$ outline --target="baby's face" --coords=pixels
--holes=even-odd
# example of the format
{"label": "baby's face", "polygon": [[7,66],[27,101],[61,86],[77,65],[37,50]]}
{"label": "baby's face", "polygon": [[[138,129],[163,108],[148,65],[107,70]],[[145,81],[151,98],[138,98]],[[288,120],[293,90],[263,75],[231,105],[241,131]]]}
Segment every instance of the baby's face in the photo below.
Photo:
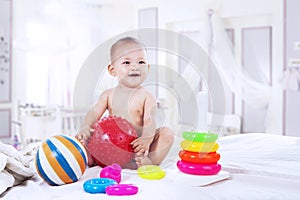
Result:
{"label": "baby's face", "polygon": [[141,85],[144,80],[145,80],[149,70],[149,65],[147,61],[146,54],[145,50],[140,46],[136,44],[128,43],[120,46],[114,53],[114,57],[118,58],[116,59],[112,62],[114,73],[114,74],[118,79],[120,84],[126,86],[126,87],[135,88]]}

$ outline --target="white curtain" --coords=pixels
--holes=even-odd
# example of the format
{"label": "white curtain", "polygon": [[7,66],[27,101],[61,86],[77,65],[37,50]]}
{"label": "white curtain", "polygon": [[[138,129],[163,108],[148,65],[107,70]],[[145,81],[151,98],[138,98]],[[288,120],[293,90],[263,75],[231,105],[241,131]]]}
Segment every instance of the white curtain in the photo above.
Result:
{"label": "white curtain", "polygon": [[[226,82],[232,92],[247,103],[259,108],[263,108],[267,109],[267,117],[265,123],[266,131],[268,131],[272,122],[274,123],[272,108],[278,101],[272,97],[277,91],[266,83],[254,80],[252,77],[260,77],[259,80],[267,80],[267,76],[264,71],[258,70],[250,75],[242,71],[241,65],[237,62],[234,54],[233,45],[226,31],[226,29],[222,20],[214,10],[208,10],[206,19],[207,23],[200,23],[203,25],[199,28],[201,34],[198,40],[201,46],[209,55],[224,82]],[[190,78],[195,74],[191,72],[191,69],[187,67],[183,74]],[[198,83],[193,82],[195,89]],[[259,60],[258,59],[257,64],[262,65]]]}
{"label": "white curtain", "polygon": [[[248,103],[258,107],[265,107],[269,105],[271,94],[271,88],[268,84],[256,81],[246,73],[242,72],[239,64],[237,64],[236,60],[233,54],[233,47],[229,39],[224,27],[221,19],[214,12],[211,17],[211,27],[208,28],[211,32],[212,41],[211,46],[211,52],[210,50],[211,57],[224,80],[228,83],[230,89]],[[267,79],[264,72],[261,70],[257,70],[255,76],[260,78],[262,81]],[[263,69],[262,67],[257,69]]]}
{"label": "white curtain", "polygon": [[[281,92],[278,88],[273,87],[269,85],[266,81],[262,82],[257,81],[252,78],[254,76],[259,78],[259,80],[268,80],[267,76],[263,70],[263,67],[257,67],[257,69],[252,76],[252,77],[247,74],[242,72],[241,66],[236,63],[233,53],[232,46],[227,36],[221,19],[216,15],[218,14],[213,14],[211,18],[211,30],[213,34],[210,34],[213,36],[212,49],[211,54],[216,66],[224,80],[225,80],[234,94],[239,96],[243,100],[249,104],[253,106],[258,108],[267,109],[266,117],[264,122],[265,126],[265,131],[271,133],[275,133],[279,131],[277,125],[279,123],[275,109],[280,103],[278,98],[278,93]],[[259,60],[257,60],[257,65],[262,65]]]}
{"label": "white curtain", "polygon": [[[241,71],[241,66],[237,63],[233,53],[233,46],[226,32],[221,18],[212,10],[208,12],[207,19],[208,23],[200,23],[204,26],[199,28],[201,29],[198,41],[201,46],[209,55],[215,66],[220,74],[222,78],[229,86],[231,91],[240,96],[244,100],[255,106],[264,107],[268,105],[270,101],[271,91],[271,87],[267,84],[260,82],[256,81],[251,77],[247,74]],[[189,77],[196,76],[198,75],[193,72],[191,67],[186,67],[183,74]],[[260,78],[262,80],[268,79],[264,76],[264,72],[257,70],[255,76]],[[194,84],[194,88],[198,87]],[[190,78],[188,79],[195,80]]]}

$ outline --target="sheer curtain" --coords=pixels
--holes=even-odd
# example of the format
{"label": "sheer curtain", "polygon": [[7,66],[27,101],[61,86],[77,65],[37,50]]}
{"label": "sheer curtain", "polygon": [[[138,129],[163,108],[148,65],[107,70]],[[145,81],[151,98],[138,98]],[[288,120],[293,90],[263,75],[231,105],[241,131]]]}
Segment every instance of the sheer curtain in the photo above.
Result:
{"label": "sheer curtain", "polygon": [[[278,95],[281,91],[280,89],[269,85],[265,80],[268,80],[268,76],[262,67],[256,67],[257,70],[251,72],[251,76],[246,72],[241,70],[241,66],[235,61],[232,49],[232,45],[229,40],[225,33],[224,28],[222,21],[217,14],[212,14],[211,21],[211,25],[210,29],[212,33],[212,46],[211,55],[221,75],[227,83],[232,91],[247,103],[255,107],[262,109],[266,109],[266,115],[264,123],[265,131],[270,133],[274,133],[278,132],[278,128],[276,124],[280,123],[277,117],[276,108],[280,105]],[[256,60],[256,64],[260,66],[264,64],[264,61]],[[259,77],[258,82],[251,77]]]}
{"label": "sheer curtain", "polygon": [[[209,29],[211,33],[211,39],[210,54],[216,66],[223,78],[228,84],[231,90],[236,94],[240,96],[245,101],[258,107],[265,107],[269,105],[271,94],[271,88],[269,85],[262,82],[255,81],[252,76],[261,77],[260,80],[267,80],[267,76],[264,71],[260,70],[255,71],[255,75],[250,76],[250,75],[245,72],[241,71],[241,67],[236,61],[233,54],[232,45],[226,33],[221,19],[216,14],[211,11],[210,25]],[[256,64],[264,64],[260,63],[258,59]]]}
{"label": "sheer curtain", "polygon": [[[270,100],[271,92],[271,88],[269,85],[262,82],[255,81],[250,75],[246,73],[241,71],[241,65],[237,63],[233,53],[233,47],[231,42],[227,34],[221,18],[212,10],[208,10],[208,14],[207,19],[208,23],[202,23],[204,27],[200,27],[201,32],[200,33],[198,41],[201,46],[208,54],[216,67],[222,78],[229,86],[231,91],[237,95],[241,96],[242,99],[259,107],[264,107],[268,105]],[[265,72],[257,70],[255,76],[259,76],[263,80],[267,79]],[[196,76],[195,73],[191,72],[191,68],[187,67],[186,66],[186,70],[182,73],[191,76]],[[193,87],[198,87],[194,83]],[[258,64],[261,64],[258,60]]]}
{"label": "sheer curtain", "polygon": [[[202,23],[200,35],[198,40],[200,45],[207,53],[216,67],[222,79],[234,94],[242,100],[258,108],[264,108],[268,109],[265,124],[267,132],[270,127],[273,119],[272,118],[273,115],[272,110],[273,106],[276,106],[276,99],[272,98],[275,90],[264,81],[256,81],[252,76],[259,77],[259,80],[267,80],[267,74],[262,70],[253,71],[251,75],[242,70],[241,64],[237,63],[234,53],[232,43],[229,38],[225,27],[221,17],[211,9],[207,9],[207,17],[205,20],[209,23]],[[193,73],[188,67],[182,74],[189,74],[190,79]],[[256,60],[258,65],[263,65],[260,60]],[[194,87],[196,87],[198,83],[194,83]]]}

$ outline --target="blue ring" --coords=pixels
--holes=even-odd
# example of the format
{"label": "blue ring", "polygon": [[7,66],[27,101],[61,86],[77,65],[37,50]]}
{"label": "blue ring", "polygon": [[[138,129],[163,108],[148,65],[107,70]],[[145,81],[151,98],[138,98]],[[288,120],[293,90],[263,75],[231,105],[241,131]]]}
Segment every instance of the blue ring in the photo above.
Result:
{"label": "blue ring", "polygon": [[111,185],[116,185],[117,183],[116,181],[108,178],[92,178],[94,179],[90,179],[84,182],[83,186],[84,190],[85,191],[89,193],[95,194],[96,193],[105,193],[106,188]]}

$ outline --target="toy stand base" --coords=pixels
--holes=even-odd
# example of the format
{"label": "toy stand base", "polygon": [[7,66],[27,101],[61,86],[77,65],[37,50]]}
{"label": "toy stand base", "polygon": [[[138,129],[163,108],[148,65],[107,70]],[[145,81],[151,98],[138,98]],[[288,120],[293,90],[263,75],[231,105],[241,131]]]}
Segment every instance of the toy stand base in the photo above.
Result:
{"label": "toy stand base", "polygon": [[206,176],[198,175],[192,175],[181,172],[179,169],[175,169],[177,170],[168,171],[168,175],[167,175],[169,179],[174,179],[174,181],[176,181],[180,180],[180,184],[187,186],[204,186],[208,185],[224,180],[228,179],[230,176],[229,172],[221,170],[218,174],[214,175],[204,175]]}

